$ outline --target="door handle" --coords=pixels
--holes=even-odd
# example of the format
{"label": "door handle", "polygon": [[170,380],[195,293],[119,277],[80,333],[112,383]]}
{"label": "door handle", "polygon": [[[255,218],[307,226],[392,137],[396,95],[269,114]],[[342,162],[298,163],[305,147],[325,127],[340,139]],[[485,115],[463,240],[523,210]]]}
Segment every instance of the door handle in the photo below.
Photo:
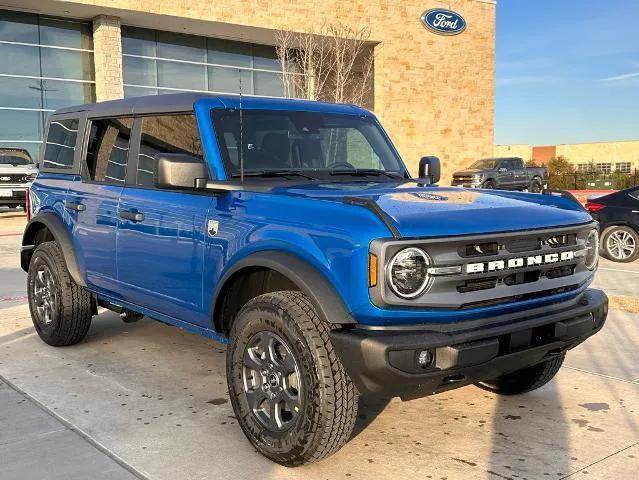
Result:
{"label": "door handle", "polygon": [[119,216],[121,219],[128,220],[134,222],[141,222],[143,221],[145,217],[143,213],[135,211],[130,211],[122,210],[124,211],[120,211]]}
{"label": "door handle", "polygon": [[79,212],[85,211],[87,207],[83,204],[78,202],[65,201],[64,205],[65,209],[69,210],[73,210]]}

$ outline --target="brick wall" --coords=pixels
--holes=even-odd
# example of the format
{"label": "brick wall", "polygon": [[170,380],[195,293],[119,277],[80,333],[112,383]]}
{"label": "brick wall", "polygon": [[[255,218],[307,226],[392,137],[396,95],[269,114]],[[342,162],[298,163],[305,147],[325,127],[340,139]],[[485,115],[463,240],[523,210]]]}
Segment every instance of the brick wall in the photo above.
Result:
{"label": "brick wall", "polygon": [[96,100],[101,101],[122,98],[123,94],[122,59],[122,53],[120,27],[120,22],[119,18],[110,16],[101,15],[93,19],[94,61],[95,67],[96,95]]}
{"label": "brick wall", "polygon": [[[412,172],[416,174],[419,157],[426,155],[438,155],[442,160],[443,184],[449,183],[452,172],[481,157],[491,156],[493,151],[495,4],[490,0],[327,0],[256,0],[251,2],[234,0],[67,0],[69,7],[74,3],[122,12],[122,18],[157,15],[156,28],[192,33],[190,29],[181,26],[187,22],[212,22],[208,35],[215,36],[217,24],[237,26],[239,41],[244,36],[238,32],[253,28],[260,31],[282,29],[297,31],[310,31],[318,25],[337,19],[356,28],[367,24],[371,29],[376,51],[374,86],[374,108]],[[96,20],[96,76],[99,100],[121,96],[121,74],[116,67],[121,46],[115,41],[116,22],[99,16]],[[420,17],[425,10],[437,7],[449,8],[461,14],[467,21],[467,30],[456,36],[440,36],[429,31],[421,24]]]}

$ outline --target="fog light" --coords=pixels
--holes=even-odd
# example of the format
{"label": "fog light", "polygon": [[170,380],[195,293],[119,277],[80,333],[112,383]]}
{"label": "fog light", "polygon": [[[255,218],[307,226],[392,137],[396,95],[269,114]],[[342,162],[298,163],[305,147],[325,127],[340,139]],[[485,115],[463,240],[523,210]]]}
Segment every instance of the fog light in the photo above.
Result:
{"label": "fog light", "polygon": [[418,359],[418,365],[422,368],[427,368],[431,366],[433,362],[433,355],[431,351],[428,350],[424,350],[419,352]]}

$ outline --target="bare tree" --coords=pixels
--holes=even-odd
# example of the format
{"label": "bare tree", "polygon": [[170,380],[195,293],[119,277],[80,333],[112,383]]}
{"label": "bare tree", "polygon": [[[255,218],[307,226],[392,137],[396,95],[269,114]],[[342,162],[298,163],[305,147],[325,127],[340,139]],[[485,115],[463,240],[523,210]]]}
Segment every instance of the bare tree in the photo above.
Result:
{"label": "bare tree", "polygon": [[286,96],[292,96],[343,103],[353,103],[361,105],[365,102],[370,91],[374,63],[373,46],[370,40],[370,30],[366,27],[355,29],[339,23],[323,24],[315,31],[304,33],[294,33],[280,30],[276,35],[276,48],[282,71],[282,76]]}

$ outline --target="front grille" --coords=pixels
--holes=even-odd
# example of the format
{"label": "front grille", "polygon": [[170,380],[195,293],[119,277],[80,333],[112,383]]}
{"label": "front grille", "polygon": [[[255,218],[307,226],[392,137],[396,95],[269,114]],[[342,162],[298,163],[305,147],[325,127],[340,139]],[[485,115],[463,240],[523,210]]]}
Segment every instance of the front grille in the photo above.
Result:
{"label": "front grille", "polygon": [[587,225],[532,231],[421,240],[383,241],[373,244],[372,253],[376,254],[384,266],[395,253],[407,246],[414,246],[424,249],[431,257],[431,267],[455,267],[440,275],[433,274],[427,291],[416,299],[403,299],[395,295],[385,282],[380,282],[380,294],[383,303],[405,307],[427,307],[459,310],[542,297],[571,291],[591,281],[594,273],[586,268],[581,255],[573,256],[575,252],[584,252],[587,235],[595,225]]}
{"label": "front grille", "polygon": [[5,183],[22,183],[25,176],[25,174],[0,174],[0,184]]}
{"label": "front grille", "polygon": [[453,182],[460,183],[469,183],[473,181],[473,177],[471,176],[457,176],[453,177]]}

